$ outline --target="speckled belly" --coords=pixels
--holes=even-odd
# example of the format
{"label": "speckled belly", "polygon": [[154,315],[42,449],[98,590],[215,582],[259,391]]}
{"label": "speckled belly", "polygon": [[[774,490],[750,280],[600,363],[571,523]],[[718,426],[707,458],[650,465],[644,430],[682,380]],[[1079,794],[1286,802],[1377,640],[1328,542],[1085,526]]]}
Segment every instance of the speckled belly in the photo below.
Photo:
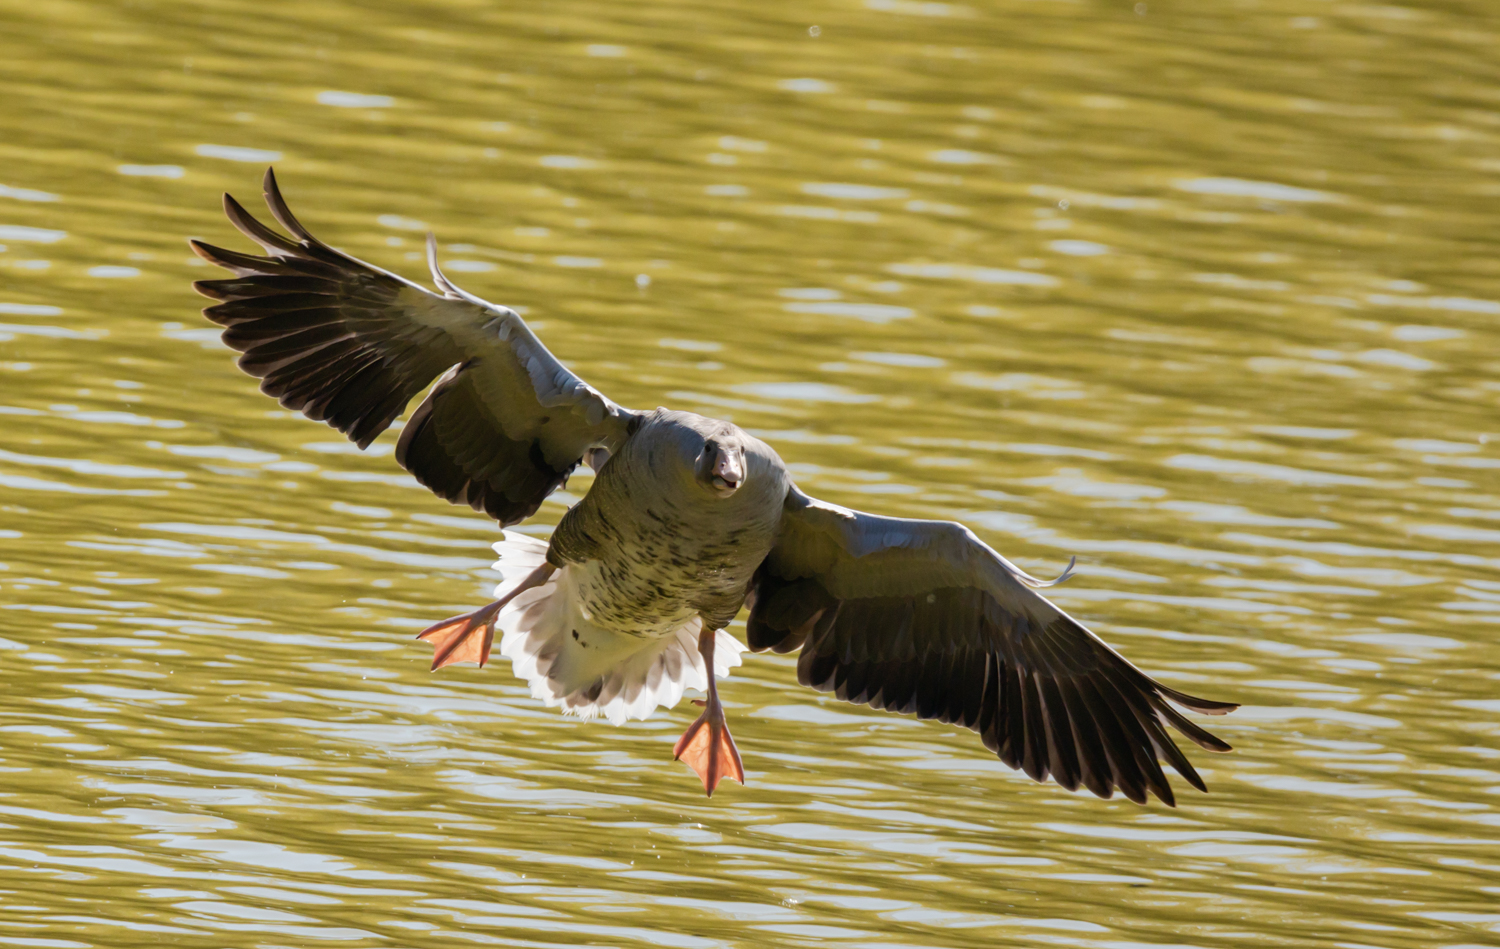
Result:
{"label": "speckled belly", "polygon": [[698,614],[723,617],[725,623],[738,609],[759,556],[748,566],[726,562],[727,558],[710,551],[685,551],[669,545],[659,549],[646,548],[589,561],[574,568],[580,570],[579,592],[584,613],[592,621],[626,634],[650,638],[668,635]]}

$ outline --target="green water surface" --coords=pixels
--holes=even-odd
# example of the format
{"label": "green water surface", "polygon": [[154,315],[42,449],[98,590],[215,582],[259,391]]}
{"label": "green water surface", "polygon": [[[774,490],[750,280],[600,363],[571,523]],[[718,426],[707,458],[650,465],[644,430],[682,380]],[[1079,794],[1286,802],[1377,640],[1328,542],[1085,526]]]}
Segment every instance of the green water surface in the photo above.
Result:
{"label": "green water surface", "polygon": [[[968,947],[1425,949],[1500,945],[1500,58],[1494,2],[911,0],[644,2],[0,0],[0,947],[866,947]],[[224,189],[252,203],[270,162],[303,221],[337,247],[417,278],[424,231],[436,229],[450,275],[475,293],[522,310],[554,352],[621,405],[679,407],[730,418],[771,442],[811,494],[882,514],[960,519],[1025,569],[1048,575],[1078,554],[1080,573],[1055,598],[1164,682],[1248,707],[1211,725],[1236,753],[1192,753],[1213,793],[1181,789],[1178,810],[1068,793],[1006,769],[967,731],[853,707],[797,686],[793,658],[754,655],[722,688],[750,781],[706,799],[669,751],[692,706],[620,728],[568,719],[534,701],[504,663],[432,673],[415,631],[488,596],[493,524],[430,496],[392,462],[393,431],[366,452],[259,395],[202,317],[188,283],[214,274],[186,251],[188,235],[244,248],[217,207]],[[589,482],[578,476],[530,528],[542,534]]]}

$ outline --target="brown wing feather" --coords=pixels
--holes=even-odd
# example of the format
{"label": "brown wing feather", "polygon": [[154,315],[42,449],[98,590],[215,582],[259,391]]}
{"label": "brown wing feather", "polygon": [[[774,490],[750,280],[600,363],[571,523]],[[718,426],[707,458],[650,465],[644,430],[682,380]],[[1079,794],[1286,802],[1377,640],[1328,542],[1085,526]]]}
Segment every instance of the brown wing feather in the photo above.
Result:
{"label": "brown wing feather", "polygon": [[800,648],[798,682],[850,702],[950,722],[975,730],[1002,761],[1041,782],[1050,776],[1070,791],[1082,786],[1107,799],[1117,790],[1140,804],[1150,793],[1171,806],[1176,800],[1160,764],[1164,761],[1197,789],[1207,788],[1166,731],[1169,725],[1205,749],[1228,752],[1230,746],[1185,719],[1170,703],[1208,714],[1225,714],[1238,706],[1190,696],[1157,683],[1028,586],[1029,579],[959,524],[877,517],[822,504],[793,489],[788,495],[779,542],[757,572],[747,633],[751,649],[787,652]]}
{"label": "brown wing feather", "polygon": [[520,441],[509,438],[499,424],[488,418],[488,410],[472,385],[472,377],[459,366],[443,377],[409,418],[396,446],[396,460],[434,493],[456,504],[466,504],[508,526],[532,516],[545,498],[564,484],[574,465],[555,467],[546,459],[538,439]]}
{"label": "brown wing feather", "polygon": [[313,236],[291,213],[270,170],[264,181],[266,201],[274,218],[294,236],[290,239],[259,222],[228,194],[223,203],[228,220],[267,253],[261,257],[190,241],[196,253],[236,275],[230,279],[196,281],[195,290],[219,302],[203,311],[207,318],[224,327],[223,342],[241,353],[240,368],[261,380],[261,389],[286,407],[330,424],[364,449],[401,414],[407,404],[445,370],[451,370],[415,412],[397,447],[397,461],[441,497],[485,511],[507,525],[529,517],[593,447],[613,451],[628,437],[633,414],[614,405],[563,367],[510,309],[489,304],[456,288],[432,264],[442,295],[335,250]]}

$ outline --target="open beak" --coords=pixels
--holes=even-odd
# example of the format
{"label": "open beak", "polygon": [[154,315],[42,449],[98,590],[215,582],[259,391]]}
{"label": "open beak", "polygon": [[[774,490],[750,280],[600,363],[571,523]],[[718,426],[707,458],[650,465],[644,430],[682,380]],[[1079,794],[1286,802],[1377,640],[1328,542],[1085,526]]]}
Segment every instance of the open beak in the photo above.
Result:
{"label": "open beak", "polygon": [[740,455],[736,452],[721,451],[717,455],[711,473],[711,482],[721,497],[726,497],[738,489],[744,478],[744,469]]}

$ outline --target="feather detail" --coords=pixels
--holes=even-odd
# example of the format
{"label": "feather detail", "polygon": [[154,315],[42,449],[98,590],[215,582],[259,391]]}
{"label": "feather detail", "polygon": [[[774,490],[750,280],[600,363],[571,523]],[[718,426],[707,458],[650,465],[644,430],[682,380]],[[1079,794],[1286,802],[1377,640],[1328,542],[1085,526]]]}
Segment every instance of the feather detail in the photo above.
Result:
{"label": "feather detail", "polygon": [[[577,589],[585,567],[570,565],[560,569],[544,584],[518,594],[498,617],[500,654],[511,661],[514,675],[527,681],[535,698],[585,719],[604,718],[616,726],[633,719],[644,720],[658,707],[677,705],[686,689],[708,690],[707,671],[697,643],[702,621],[696,616],[664,636],[650,637],[617,632],[591,621],[582,611]],[[493,545],[500,558],[494,566],[504,577],[495,590],[498,599],[546,559],[547,544],[524,534],[507,532],[504,540]],[[740,661],[745,647],[725,631],[717,631],[714,658],[714,677],[723,679]]]}

